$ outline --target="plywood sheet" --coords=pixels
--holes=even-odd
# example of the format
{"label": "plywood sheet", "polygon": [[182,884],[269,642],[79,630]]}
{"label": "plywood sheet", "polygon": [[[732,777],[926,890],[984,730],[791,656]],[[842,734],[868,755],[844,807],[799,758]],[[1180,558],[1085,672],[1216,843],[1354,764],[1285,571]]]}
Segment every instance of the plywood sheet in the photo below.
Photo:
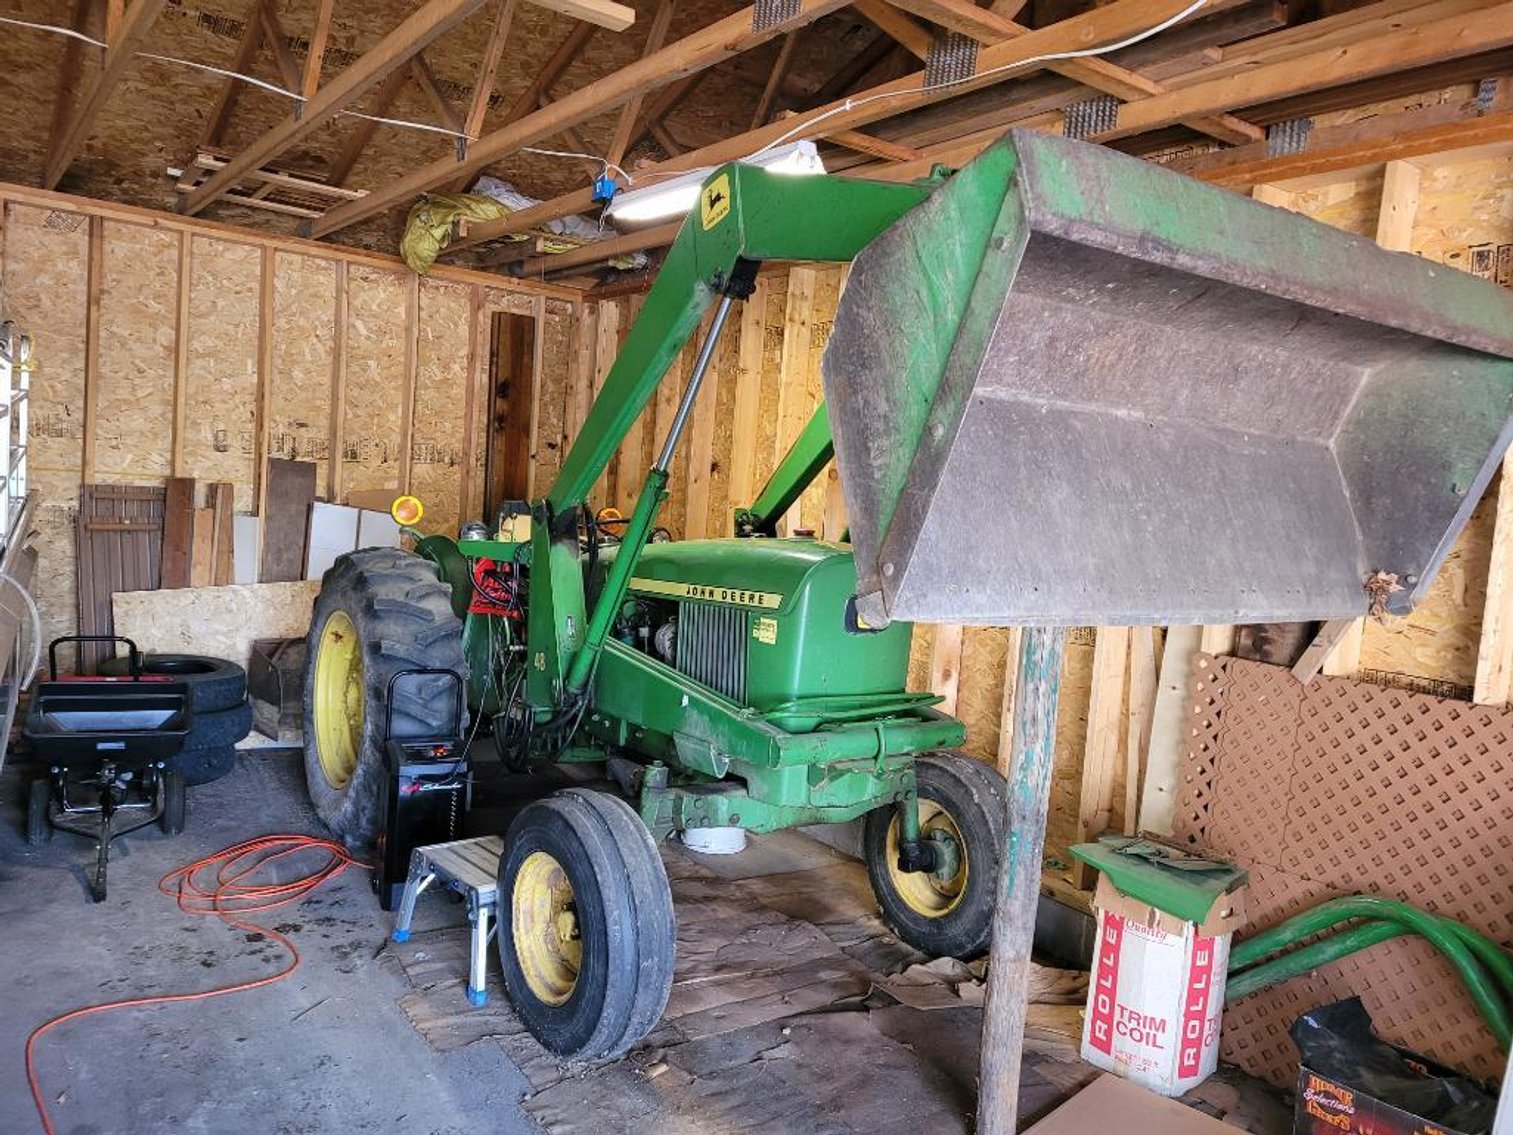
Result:
{"label": "plywood sheet", "polygon": [[271,457],[314,462],[317,467],[317,484],[326,484],[329,453],[335,319],[336,264],[332,260],[280,251],[274,257],[274,284],[273,369],[267,428],[267,453]]}
{"label": "plywood sheet", "polygon": [[538,388],[538,417],[534,451],[537,472],[535,484],[538,495],[548,489],[562,463],[570,439],[566,437],[566,406],[573,365],[573,307],[560,301],[546,301],[544,323],[536,329],[541,339],[540,372],[536,377]]}
{"label": "plywood sheet", "polygon": [[[35,543],[39,556],[32,589],[41,617],[43,642],[47,643],[60,636],[77,633],[77,605],[75,544],[78,511],[77,504],[57,504],[44,502],[36,509],[34,523],[38,535]],[[67,660],[71,668],[74,651],[61,651],[60,661]]]}
{"label": "plywood sheet", "polygon": [[423,280],[420,287],[418,372],[415,389],[409,490],[426,502],[426,530],[455,534],[458,524],[466,440],[465,412],[468,377],[471,291],[466,287]]}
{"label": "plywood sheet", "polygon": [[341,428],[341,482],[344,495],[365,490],[383,490],[397,495],[403,479],[403,396],[405,381],[405,279],[403,274],[353,266],[348,272],[345,384]]}
{"label": "plywood sheet", "polygon": [[99,342],[99,372],[96,376],[95,474],[101,480],[124,482],[158,482],[171,471],[179,238],[171,232],[105,220],[104,227]]}
{"label": "plywood sheet", "polygon": [[257,437],[260,253],[256,246],[195,236],[190,247],[189,313],[185,356],[183,462],[184,475],[207,481],[228,481],[236,486],[236,508],[249,512],[256,507],[252,496],[257,456]]}
{"label": "plywood sheet", "polygon": [[[31,380],[29,473],[42,502],[66,508],[75,500],[80,479],[85,380],[85,331],[88,298],[85,268],[88,256],[88,219],[81,214],[6,204],[4,218],[3,313],[32,335],[34,367]],[[49,563],[55,546],[41,545],[38,580],[46,580],[61,564]],[[72,537],[59,550],[66,553],[71,578]]]}
{"label": "plywood sheet", "polygon": [[112,598],[116,633],[132,638],[144,651],[199,654],[228,659],[246,666],[255,640],[301,638],[308,632],[313,605],[321,584],[317,581],[291,582],[119,593]]}

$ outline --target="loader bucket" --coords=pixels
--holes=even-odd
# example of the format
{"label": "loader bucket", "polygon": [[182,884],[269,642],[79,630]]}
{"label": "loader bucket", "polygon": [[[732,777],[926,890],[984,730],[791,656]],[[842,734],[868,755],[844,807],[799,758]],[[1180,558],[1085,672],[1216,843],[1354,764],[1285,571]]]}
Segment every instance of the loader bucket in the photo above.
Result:
{"label": "loader bucket", "polygon": [[891,619],[1015,625],[1261,622],[1346,617],[1367,612],[1367,578],[1383,571],[1399,580],[1389,608],[1402,612],[1423,594],[1508,446],[1513,405],[1513,295],[1488,283],[1094,145],[1014,130],[871,243],[854,262],[823,360],[824,379],[859,573],[859,614],[876,624]]}

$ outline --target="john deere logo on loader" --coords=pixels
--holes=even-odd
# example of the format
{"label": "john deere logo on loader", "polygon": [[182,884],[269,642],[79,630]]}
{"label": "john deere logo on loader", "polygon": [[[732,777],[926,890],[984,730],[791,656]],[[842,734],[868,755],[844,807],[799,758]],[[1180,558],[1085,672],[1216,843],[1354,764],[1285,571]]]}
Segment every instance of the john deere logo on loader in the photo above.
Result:
{"label": "john deere logo on loader", "polygon": [[722,174],[702,190],[700,201],[701,227],[707,231],[723,220],[730,210],[730,188],[728,174]]}
{"label": "john deere logo on loader", "polygon": [[674,598],[774,610],[782,606],[783,594],[712,585],[676,582],[637,577],[631,579],[629,586],[631,590]]}

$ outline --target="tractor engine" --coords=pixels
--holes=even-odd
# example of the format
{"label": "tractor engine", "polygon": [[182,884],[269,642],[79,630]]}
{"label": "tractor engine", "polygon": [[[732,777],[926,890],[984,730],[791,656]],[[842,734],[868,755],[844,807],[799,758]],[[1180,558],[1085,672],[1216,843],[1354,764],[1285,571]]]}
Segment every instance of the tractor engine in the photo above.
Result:
{"label": "tractor engine", "polygon": [[[766,713],[779,712],[778,723],[800,732],[814,726],[816,699],[865,697],[900,693],[906,685],[910,639],[910,624],[897,624],[875,631],[857,623],[854,611],[856,572],[849,547],[805,538],[707,540],[650,544],[641,555],[614,632],[620,640],[738,704]],[[614,555],[611,549],[595,574],[600,575]]]}

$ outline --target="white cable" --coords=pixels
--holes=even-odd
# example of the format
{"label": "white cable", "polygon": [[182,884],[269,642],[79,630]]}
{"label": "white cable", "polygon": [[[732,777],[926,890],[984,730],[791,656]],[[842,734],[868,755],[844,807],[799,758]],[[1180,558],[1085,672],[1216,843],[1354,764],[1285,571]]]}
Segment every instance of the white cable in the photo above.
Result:
{"label": "white cable", "polygon": [[211,65],[169,56],[146,52],[136,52],[139,57],[164,63],[178,65],[214,74],[248,83],[271,93],[301,102],[307,101],[302,94],[292,92],[282,87],[251,76]]}
{"label": "white cable", "polygon": [[107,44],[76,30],[59,26],[22,20],[16,18],[0,16],[0,23],[22,27],[34,30],[45,31],[63,35],[102,49],[106,48]]}
{"label": "white cable", "polygon": [[1210,0],[1194,0],[1186,8],[1152,27],[1118,42],[1094,48],[1044,54],[1017,61],[932,87],[885,92],[859,99],[846,99],[844,103],[811,117],[741,160],[750,161],[792,139],[828,119],[876,101],[943,91],[955,86],[979,81],[988,77],[1041,63],[1103,55],[1140,43],[1178,24],[1206,5]]}
{"label": "white cable", "polygon": [[614,170],[624,179],[627,185],[634,183],[634,179],[624,168],[602,156],[583,152],[551,150],[533,147],[522,147],[521,152],[537,155],[587,160],[597,162],[603,166],[605,171]]}
{"label": "white cable", "polygon": [[439,125],[373,115],[354,111],[340,111],[339,115],[352,117],[383,124],[409,128],[441,134],[456,138],[465,138],[471,141],[476,140],[473,136]]}

